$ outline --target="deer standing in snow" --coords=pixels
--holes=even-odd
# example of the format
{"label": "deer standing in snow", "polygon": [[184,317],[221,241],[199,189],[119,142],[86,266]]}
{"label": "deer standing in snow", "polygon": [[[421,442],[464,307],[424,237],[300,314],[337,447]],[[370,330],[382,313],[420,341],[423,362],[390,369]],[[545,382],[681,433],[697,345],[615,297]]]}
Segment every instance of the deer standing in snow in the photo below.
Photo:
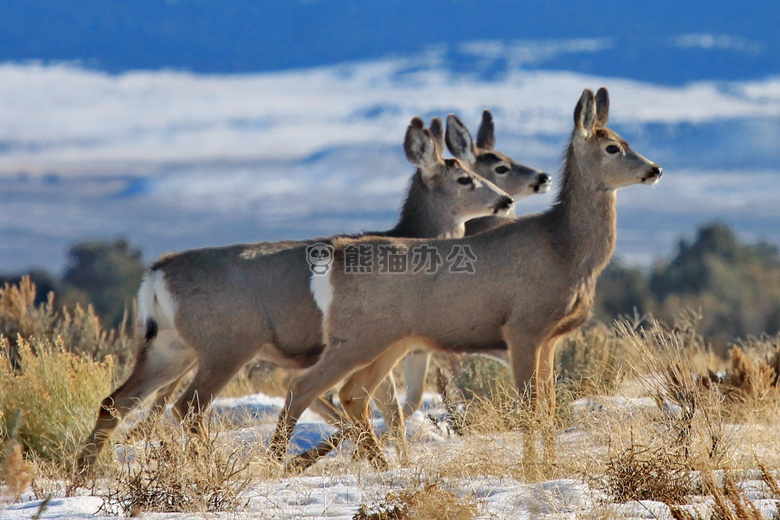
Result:
{"label": "deer standing in snow", "polygon": [[[616,190],[635,184],[654,185],[662,175],[661,167],[632,150],[626,141],[606,126],[609,108],[608,91],[602,87],[595,96],[588,88],[582,93],[574,112],[574,129],[567,148],[559,195],[553,207],[540,214],[526,216],[483,233],[452,240],[421,240],[374,238],[334,240],[335,254],[332,267],[325,276],[311,276],[311,290],[324,315],[325,349],[315,365],[293,380],[270,447],[271,456],[282,459],[296,421],[312,400],[344,378],[348,378],[339,391],[341,403],[358,434],[358,446],[378,468],[387,465],[369,422],[369,399],[386,374],[410,349],[424,344],[428,349],[472,353],[507,347],[515,386],[537,412],[552,413],[555,404],[553,369],[555,346],[559,339],[584,324],[593,305],[596,280],[614,252],[616,237]],[[389,275],[382,273],[354,274],[347,268],[345,252],[352,248],[393,247],[410,255],[424,244],[445,257],[467,250],[475,260],[473,272],[464,273],[443,269]]]}
{"label": "deer standing in snow", "polygon": [[[165,256],[156,262],[144,278],[138,294],[139,311],[135,332],[138,338],[136,363],[130,377],[101,403],[95,427],[81,447],[77,460],[77,472],[83,476],[93,465],[102,448],[123,417],[141,402],[156,394],[155,408],[159,411],[181,378],[195,367],[195,377],[173,408],[180,419],[192,416],[197,431],[204,410],[241,367],[254,358],[270,361],[280,367],[298,370],[313,366],[322,350],[322,315],[309,290],[309,276],[330,264],[331,238],[310,241],[249,244],[192,250]],[[425,128],[421,119],[415,117],[407,129],[404,146],[407,158],[417,166],[398,224],[391,230],[379,235],[419,237],[464,236],[464,222],[471,218],[507,212],[514,202],[505,192],[473,173],[457,159],[442,159],[443,142],[440,121],[434,120],[434,134]]]}
{"label": "deer standing in snow", "polygon": [[[548,174],[529,170],[526,166],[517,163],[505,154],[495,149],[495,127],[493,117],[489,110],[484,110],[475,142],[467,128],[455,114],[447,115],[445,139],[448,150],[479,175],[497,185],[509,194],[515,202],[534,194],[543,194],[548,192],[551,186],[551,179]],[[428,350],[415,349],[404,357],[404,380],[406,388],[403,410],[404,417],[410,416],[421,406],[426,376],[432,355]],[[392,378],[388,377],[384,379],[374,394],[375,401],[383,416],[388,427],[388,432],[392,437],[399,438],[405,433],[399,430],[398,418],[395,414],[396,390]],[[465,224],[466,235],[472,235],[514,221],[515,215],[513,211],[505,215],[491,215],[470,220]],[[508,358],[505,349],[480,353],[508,365]],[[529,183],[529,175],[534,175],[533,182]]]}

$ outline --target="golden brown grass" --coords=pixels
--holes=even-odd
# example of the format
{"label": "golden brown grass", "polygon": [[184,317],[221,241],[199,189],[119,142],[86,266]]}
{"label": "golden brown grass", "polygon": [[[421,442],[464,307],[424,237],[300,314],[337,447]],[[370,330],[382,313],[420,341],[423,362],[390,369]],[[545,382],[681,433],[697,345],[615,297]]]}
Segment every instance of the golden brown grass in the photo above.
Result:
{"label": "golden brown grass", "polygon": [[564,402],[569,402],[584,396],[611,394],[616,390],[626,375],[628,369],[625,357],[625,346],[615,329],[600,323],[595,323],[588,327],[577,331],[560,342],[556,350],[556,374],[558,381],[558,396],[565,396]]}
{"label": "golden brown grass", "polygon": [[[708,471],[703,474],[704,491],[713,498],[711,510],[708,516],[679,507],[671,507],[670,512],[675,520],[763,520],[764,518],[759,508],[738,486],[733,476],[728,473],[724,474],[722,482],[718,483],[712,472]],[[780,499],[780,484],[767,468],[761,461],[755,460],[761,472],[763,480],[775,500]]]}
{"label": "golden brown grass", "polygon": [[18,355],[15,342],[20,335],[28,340],[35,338],[52,340],[59,337],[70,352],[85,355],[100,362],[111,355],[120,366],[127,364],[134,353],[131,347],[132,340],[126,333],[128,321],[130,317],[127,313],[120,329],[107,330],[101,327],[99,319],[92,306],[56,309],[54,303],[54,293],[49,294],[46,302],[35,306],[37,288],[26,275],[18,285],[5,285],[0,291],[0,335],[9,338],[5,353],[17,369]]}
{"label": "golden brown grass", "polygon": [[[43,338],[24,339],[20,336],[17,342],[19,370],[15,370],[7,360],[0,359],[0,436],[8,437],[9,422],[17,410],[21,410],[22,414],[18,427],[17,439],[24,449],[37,457],[67,469],[78,444],[91,431],[100,401],[110,390],[113,385],[113,361],[110,357],[100,363],[67,350],[62,339],[57,337],[54,341]],[[0,341],[0,348],[8,348],[8,340],[3,337]]]}
{"label": "golden brown grass", "polygon": [[234,511],[245,507],[244,492],[251,487],[253,480],[249,462],[253,457],[246,446],[239,447],[231,446],[221,441],[217,428],[210,428],[213,433],[197,435],[190,433],[163,417],[152,422],[142,431],[142,437],[132,446],[126,446],[127,453],[120,467],[113,473],[112,483],[103,495],[104,503],[101,510],[107,513],[137,514],[143,512],[201,512]]}
{"label": "golden brown grass", "polygon": [[[419,477],[407,491],[391,494],[374,507],[364,506],[356,519],[433,518],[442,510],[451,518],[476,516],[473,499],[459,499],[438,485],[419,485],[455,478],[503,478],[526,482],[557,477],[578,478],[607,493],[614,501],[657,500],[669,504],[677,518],[697,518],[685,507],[690,495],[710,494],[719,510],[712,518],[754,518],[749,500],[725,484],[708,484],[705,475],[726,471],[737,480],[751,470],[780,467],[778,376],[780,339],[776,337],[752,338],[733,347],[727,360],[717,357],[697,332],[697,316],[686,312],[671,326],[651,320],[624,320],[611,327],[596,325],[577,333],[558,347],[558,406],[556,418],[544,423],[529,413],[511,383],[507,369],[482,358],[439,358],[429,381],[442,392],[456,438],[444,444],[417,445],[405,466]],[[99,402],[117,382],[111,351],[125,345],[129,350],[129,338],[117,332],[102,331],[90,309],[54,313],[51,300],[42,306],[34,307],[34,286],[25,282],[0,290],[0,326],[16,335],[0,340],[5,356],[0,359],[0,438],[4,438],[2,468],[13,467],[18,478],[3,488],[7,496],[17,496],[31,481],[34,494],[44,496],[41,475],[66,479],[77,444],[91,428]],[[130,449],[136,458],[102,467],[106,512],[241,510],[245,502],[243,493],[254,479],[277,479],[281,471],[261,453],[248,455],[216,437],[200,438],[166,423],[144,431],[141,440]],[[283,396],[290,373],[262,365],[244,369],[223,395],[241,395],[260,391]],[[368,465],[350,458],[346,446],[342,455],[319,463],[307,474],[329,477],[368,475]],[[23,411],[14,443],[9,441],[11,421],[18,409]],[[539,450],[538,437],[543,450],[552,450],[552,457],[528,458],[529,451]],[[777,497],[776,480],[764,480]],[[214,421],[212,431],[233,426]],[[461,509],[447,510],[443,503],[456,502]]]}
{"label": "golden brown grass", "polygon": [[21,412],[17,411],[13,419],[9,422],[7,439],[0,446],[3,450],[0,450],[0,506],[4,501],[4,497],[13,500],[17,500],[30,485],[35,473],[35,466],[23,457],[21,444],[17,440],[17,429],[21,416]]}
{"label": "golden brown grass", "polygon": [[0,289],[0,439],[9,439],[11,417],[21,410],[21,417],[17,426],[16,440],[28,460],[35,460],[43,474],[63,476],[68,474],[76,447],[92,427],[100,400],[112,389],[118,377],[114,353],[127,363],[131,339],[123,332],[103,330],[92,308],[54,311],[54,294],[49,294],[46,302],[35,306],[36,288],[27,276],[18,284]]}
{"label": "golden brown grass", "polygon": [[353,520],[471,520],[477,516],[478,510],[475,500],[471,497],[461,498],[451,492],[444,490],[439,482],[433,482],[424,485],[422,488],[414,490],[405,490],[400,492],[388,494],[382,502],[369,506],[361,505],[357,513],[353,516]]}

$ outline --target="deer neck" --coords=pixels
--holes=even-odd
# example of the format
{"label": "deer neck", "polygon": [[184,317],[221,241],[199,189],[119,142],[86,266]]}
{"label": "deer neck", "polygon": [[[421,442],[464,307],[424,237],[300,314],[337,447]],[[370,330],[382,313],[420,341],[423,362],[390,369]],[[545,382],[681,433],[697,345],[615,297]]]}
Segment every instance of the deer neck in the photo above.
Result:
{"label": "deer neck", "polygon": [[589,279],[593,282],[609,261],[615,249],[616,237],[616,190],[606,190],[593,181],[597,173],[589,168],[574,151],[574,146],[570,144],[563,176],[563,180],[557,203],[553,211],[558,221],[558,232],[560,248],[569,260],[576,276]]}
{"label": "deer neck", "polygon": [[514,213],[506,216],[488,216],[472,219],[466,222],[465,227],[465,234],[468,236],[487,231],[514,221]]}
{"label": "deer neck", "polygon": [[392,237],[425,238],[459,238],[465,235],[465,227],[463,221],[455,217],[450,206],[443,201],[432,200],[438,195],[426,185],[422,179],[419,169],[412,179],[411,184],[398,221],[394,228],[383,234]]}

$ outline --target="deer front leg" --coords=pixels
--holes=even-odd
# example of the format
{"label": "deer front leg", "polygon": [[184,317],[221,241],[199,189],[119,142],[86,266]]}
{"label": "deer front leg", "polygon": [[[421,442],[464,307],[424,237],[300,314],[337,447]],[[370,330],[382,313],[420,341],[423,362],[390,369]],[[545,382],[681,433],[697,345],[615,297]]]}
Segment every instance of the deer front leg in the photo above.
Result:
{"label": "deer front leg", "polygon": [[[357,371],[349,377],[340,390],[339,395],[344,411],[353,422],[358,436],[358,446],[359,452],[367,457],[378,470],[387,468],[387,463],[381,451],[380,445],[371,427],[369,409],[370,399],[379,385],[390,376],[390,372],[397,363],[415,343],[411,340],[405,339],[397,342],[387,349],[370,364],[362,369]],[[396,399],[394,411],[388,410],[388,415],[392,418],[385,417],[389,428],[395,428],[388,434],[399,442],[399,448],[403,451],[405,442],[404,419]]]}
{"label": "deer front leg", "polygon": [[516,390],[525,404],[533,410],[535,406],[536,393],[534,376],[536,371],[537,357],[537,352],[543,338],[538,334],[530,334],[522,330],[510,330],[504,331],[505,339],[509,346],[509,361]]}
{"label": "deer front leg", "polygon": [[544,341],[537,349],[536,354],[536,366],[534,386],[536,390],[537,411],[541,416],[549,418],[554,417],[556,402],[554,368],[555,349],[557,342],[557,338]]}
{"label": "deer front leg", "polygon": [[537,404],[538,392],[536,386],[536,377],[537,365],[545,338],[543,331],[533,329],[524,324],[515,324],[504,327],[503,334],[509,348],[509,360],[515,385],[521,400],[521,405],[525,408],[524,419],[524,464],[528,469],[537,471],[539,464],[536,445],[536,431],[539,425],[537,418]]}
{"label": "deer front leg", "polygon": [[357,340],[336,340],[329,345],[317,363],[305,372],[293,379],[290,384],[285,404],[278,420],[276,429],[269,448],[269,456],[281,462],[287,450],[292,432],[301,414],[311,403],[316,398],[360,367],[369,363],[373,358],[369,349],[359,347],[365,344]]}
{"label": "deer front leg", "polygon": [[406,389],[406,393],[403,408],[404,417],[408,417],[421,407],[425,384],[425,380],[429,367],[431,359],[431,353],[424,351],[410,352],[404,359],[404,374]]}

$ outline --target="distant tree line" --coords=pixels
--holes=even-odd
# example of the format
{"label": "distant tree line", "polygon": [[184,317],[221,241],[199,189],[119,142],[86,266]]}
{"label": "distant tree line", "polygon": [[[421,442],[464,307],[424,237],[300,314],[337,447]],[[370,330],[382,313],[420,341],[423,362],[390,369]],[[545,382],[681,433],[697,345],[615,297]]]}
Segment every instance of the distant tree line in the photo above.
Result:
{"label": "distant tree line", "polygon": [[49,292],[55,292],[57,306],[70,306],[92,304],[103,325],[107,327],[116,327],[120,325],[126,308],[130,311],[133,299],[136,295],[145,269],[141,250],[131,246],[124,238],[108,242],[86,242],[75,244],[68,249],[65,269],[61,277],[42,270],[0,276],[0,287],[3,283],[16,284],[24,274],[29,274],[37,287],[36,304],[45,301]]}
{"label": "distant tree line", "polygon": [[[780,255],[776,246],[765,243],[749,244],[741,243],[730,229],[722,224],[709,224],[700,228],[693,240],[680,239],[675,256],[670,261],[659,261],[648,270],[627,266],[617,259],[609,265],[598,281],[594,317],[607,323],[622,315],[644,315],[648,313],[670,323],[683,310],[690,309],[702,315],[700,331],[715,347],[724,348],[735,339],[765,333],[773,335],[780,331]],[[65,270],[60,277],[44,271],[29,272],[38,287],[38,298],[44,300],[50,291],[55,291],[58,305],[92,304],[105,326],[117,327],[136,294],[145,269],[141,251],[122,238],[108,242],[81,242],[69,248]],[[0,277],[0,283],[17,283],[21,274]]]}
{"label": "distant tree line", "polygon": [[658,262],[648,272],[613,261],[598,280],[596,295],[597,301],[595,314],[598,319],[609,321],[618,316],[651,313],[657,318],[670,323],[682,310],[689,309],[701,314],[700,332],[717,348],[724,348],[735,339],[766,334],[775,335],[780,329],[780,256],[776,246],[762,242],[755,244],[741,243],[730,229],[722,224],[710,224],[700,228],[692,241],[680,240],[675,256],[669,261]]}

